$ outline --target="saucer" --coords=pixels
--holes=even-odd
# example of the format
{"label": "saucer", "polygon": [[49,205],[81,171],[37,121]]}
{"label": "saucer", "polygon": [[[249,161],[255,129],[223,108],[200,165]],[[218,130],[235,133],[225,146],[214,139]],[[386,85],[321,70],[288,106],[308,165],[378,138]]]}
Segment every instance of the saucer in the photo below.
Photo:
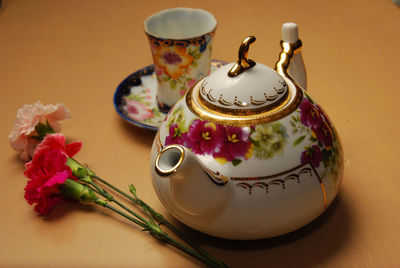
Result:
{"label": "saucer", "polygon": [[[125,120],[138,127],[156,131],[161,124],[166,114],[160,111],[156,101],[157,89],[157,80],[154,71],[154,65],[150,65],[131,74],[120,83],[115,92],[114,97],[114,106],[118,114]],[[211,65],[211,72],[226,64],[227,63],[219,60],[212,60]]]}

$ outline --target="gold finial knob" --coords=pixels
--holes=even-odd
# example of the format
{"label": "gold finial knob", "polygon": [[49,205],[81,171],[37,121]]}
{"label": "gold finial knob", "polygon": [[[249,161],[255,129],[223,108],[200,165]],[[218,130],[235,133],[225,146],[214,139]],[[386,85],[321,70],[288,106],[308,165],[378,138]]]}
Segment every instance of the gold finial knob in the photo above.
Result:
{"label": "gold finial knob", "polygon": [[257,39],[253,36],[248,36],[243,40],[241,45],[240,46],[238,56],[238,60],[230,70],[228,73],[229,78],[230,77],[234,77],[240,74],[246,70],[256,65],[256,63],[252,60],[247,58],[248,53],[250,44],[252,44]]}

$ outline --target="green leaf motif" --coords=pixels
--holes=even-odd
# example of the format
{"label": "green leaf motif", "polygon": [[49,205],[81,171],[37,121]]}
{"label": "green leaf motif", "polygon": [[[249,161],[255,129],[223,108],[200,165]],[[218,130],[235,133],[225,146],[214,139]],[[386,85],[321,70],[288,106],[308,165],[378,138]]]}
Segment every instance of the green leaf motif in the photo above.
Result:
{"label": "green leaf motif", "polygon": [[202,54],[198,53],[197,53],[193,55],[194,59],[198,59],[201,58]]}
{"label": "green leaf motif", "polygon": [[234,159],[232,162],[233,165],[236,166],[238,165],[243,161],[239,159]]}
{"label": "green leaf motif", "polygon": [[176,80],[170,80],[170,85],[171,89],[176,89],[177,84]]}
{"label": "green leaf motif", "polygon": [[299,144],[304,140],[306,136],[304,135],[298,138],[293,142],[293,146],[297,146]]}

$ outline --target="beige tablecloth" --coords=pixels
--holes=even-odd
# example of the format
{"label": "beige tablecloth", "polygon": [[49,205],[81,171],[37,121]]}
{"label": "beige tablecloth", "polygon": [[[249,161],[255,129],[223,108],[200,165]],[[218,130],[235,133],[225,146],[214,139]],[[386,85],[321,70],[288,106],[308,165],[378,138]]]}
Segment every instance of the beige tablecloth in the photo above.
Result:
{"label": "beige tablecloth", "polygon": [[[0,88],[1,100],[0,161],[2,168],[0,183],[1,220],[0,225],[0,267],[194,267],[202,265],[174,249],[159,242],[126,221],[99,208],[78,204],[67,204],[59,206],[46,218],[38,216],[23,198],[26,179],[23,175],[23,164],[9,145],[7,136],[12,128],[16,111],[22,105],[40,100],[46,104],[62,102],[72,111],[72,120],[63,123],[63,132],[71,140],[82,140],[83,148],[76,158],[87,164],[99,174],[125,190],[130,183],[135,183],[139,194],[155,208],[165,214],[187,234],[229,265],[240,267],[398,267],[400,263],[400,212],[399,176],[400,150],[400,122],[398,115],[400,100],[399,66],[400,30],[400,9],[389,0],[341,1],[265,1],[258,0],[204,1],[149,1],[7,0],[0,9]],[[230,61],[236,60],[237,49],[243,37],[252,34],[258,37],[250,52],[252,59],[273,66],[279,53],[280,27],[283,22],[293,21],[298,23],[303,44],[303,54],[308,71],[309,92],[326,110],[338,129],[344,146],[346,166],[342,188],[337,199],[321,217],[297,232],[278,238],[256,241],[227,241],[207,236],[188,228],[171,218],[158,200],[150,181],[149,155],[154,133],[132,126],[119,117],[114,109],[112,99],[117,85],[132,72],[153,63],[143,28],[143,19],[162,8],[185,6],[207,9],[212,12],[219,22],[214,45],[214,58]]]}

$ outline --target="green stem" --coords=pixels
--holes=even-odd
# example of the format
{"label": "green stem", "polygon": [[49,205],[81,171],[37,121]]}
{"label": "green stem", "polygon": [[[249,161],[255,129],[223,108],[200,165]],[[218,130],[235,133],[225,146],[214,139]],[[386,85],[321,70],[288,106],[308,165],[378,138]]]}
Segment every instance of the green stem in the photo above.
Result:
{"label": "green stem", "polygon": [[93,175],[94,178],[125,197],[136,204],[143,207],[145,210],[149,211],[154,218],[162,224],[163,224],[182,239],[185,242],[201,254],[205,256],[221,267],[228,267],[227,265],[213,256],[202,248],[196,243],[191,240],[184,234],[180,231],[159,213],[158,213],[142,200],[140,199],[136,199],[127,194],[111,184],[97,176],[98,175]]}
{"label": "green stem", "polygon": [[123,212],[111,206],[108,203],[102,204],[97,203],[100,205],[111,210],[124,217],[130,220],[140,226],[144,228],[145,229],[149,228],[148,227],[147,225],[126,214]]}
{"label": "green stem", "polygon": [[[132,197],[106,181],[97,176],[93,171],[86,167],[86,169],[89,173],[89,176],[96,179],[102,183],[120,194],[141,207],[146,214],[150,213],[159,223],[163,224],[167,227],[195,250],[194,253],[195,255],[192,254],[193,251],[177,241],[169,237],[166,233],[162,231],[170,240],[169,243],[182,250],[188,254],[202,261],[206,264],[212,267],[229,267],[224,263],[217,259],[210,254],[188,238],[173,225],[169,222],[160,214],[155,211],[146,203],[140,199]],[[150,223],[142,217],[119,202],[112,198],[110,199],[111,196],[103,189],[97,186],[93,181],[85,182],[92,185],[98,191],[95,191],[110,201],[114,202],[122,208],[142,221],[141,223],[135,219],[125,214],[124,216],[121,212],[112,207],[107,204],[108,208],[113,210],[117,213],[129,219],[142,226],[147,224],[146,230],[154,230],[155,224],[149,216],[151,223]],[[83,167],[85,167],[77,161],[73,160]],[[154,232],[151,233],[154,235]],[[161,230],[160,228],[157,229]]]}
{"label": "green stem", "polygon": [[117,200],[111,195],[103,189],[98,186],[97,184],[92,181],[88,181],[90,182],[85,182],[89,185],[95,188],[97,193],[106,198],[108,201],[116,203],[117,205],[128,212],[141,221],[145,224],[148,225],[150,225],[149,221],[148,221],[144,218],[127,207],[121,203]]}
{"label": "green stem", "polygon": [[179,249],[183,251],[189,255],[197,259],[207,265],[211,267],[222,267],[220,266],[215,264],[215,263],[194,251],[182,244],[170,237],[165,232],[160,229],[154,229],[153,226],[149,226],[139,221],[125,213],[111,206],[107,203],[96,203],[98,204],[108,209],[109,209],[118,214],[133,222],[142,227],[147,231],[157,238],[162,240]]}

